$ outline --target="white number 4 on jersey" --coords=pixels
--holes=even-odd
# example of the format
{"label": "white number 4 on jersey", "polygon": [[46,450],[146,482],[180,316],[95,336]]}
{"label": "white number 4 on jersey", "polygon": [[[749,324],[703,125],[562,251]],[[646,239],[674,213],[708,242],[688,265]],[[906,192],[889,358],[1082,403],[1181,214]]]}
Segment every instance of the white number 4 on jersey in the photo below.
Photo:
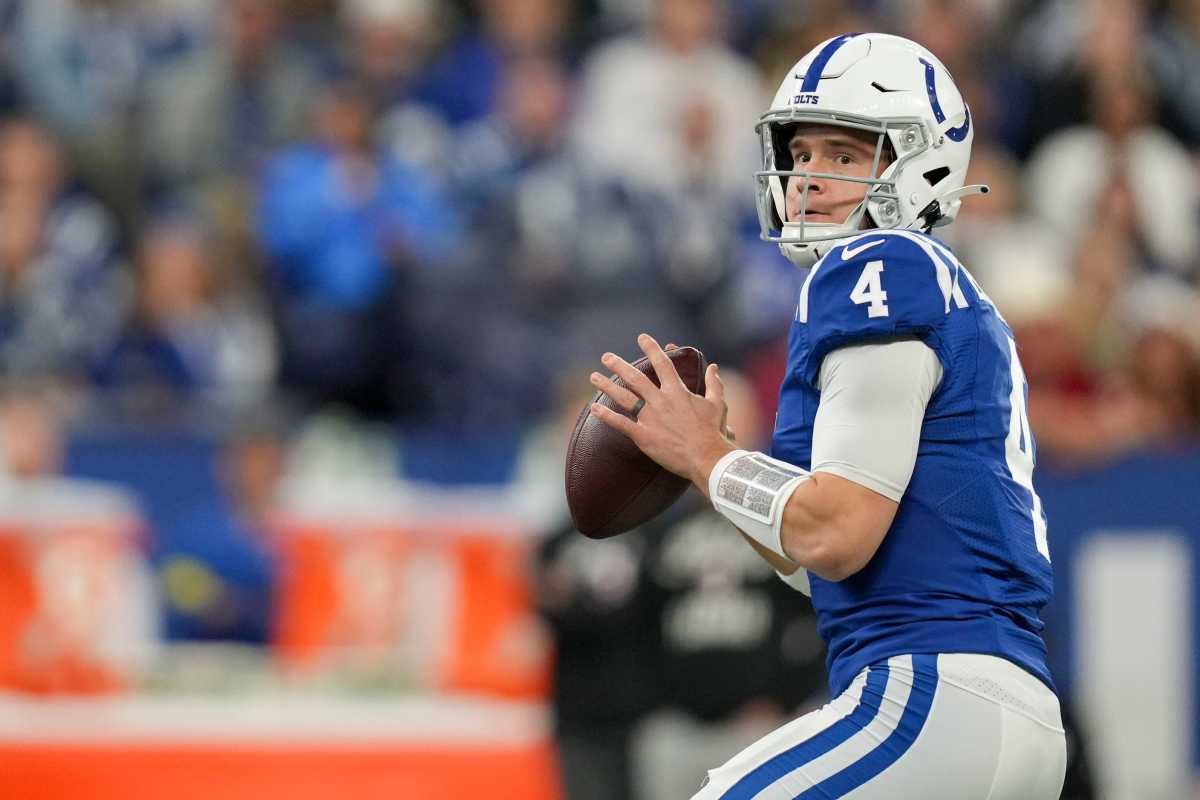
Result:
{"label": "white number 4 on jersey", "polygon": [[855,305],[869,304],[867,309],[869,318],[883,317],[888,315],[887,292],[882,288],[881,277],[884,266],[882,260],[875,260],[867,263],[849,297]]}

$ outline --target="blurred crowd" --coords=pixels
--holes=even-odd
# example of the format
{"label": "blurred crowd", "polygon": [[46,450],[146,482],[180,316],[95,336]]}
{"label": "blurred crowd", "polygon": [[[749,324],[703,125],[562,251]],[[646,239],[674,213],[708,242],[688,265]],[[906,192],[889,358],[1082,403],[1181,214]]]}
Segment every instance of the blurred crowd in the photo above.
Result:
{"label": "blurred crowd", "polygon": [[1200,5],[1184,0],[1054,1],[468,0],[7,0],[0,7],[0,367],[9,383],[47,386],[71,419],[193,420],[284,408],[293,426],[332,406],[444,444],[509,431],[515,440],[561,401],[564,376],[578,376],[606,348],[629,354],[638,330],[699,346],[714,360],[745,366],[770,408],[798,274],[757,238],[750,176],[758,160],[753,124],[784,71],[808,48],[837,31],[876,29],[908,35],[939,53],[966,94],[977,122],[973,176],[994,191],[970,203],[946,236],[1016,328],[1030,382],[1030,406],[1045,452],[1085,460],[1195,434],[1200,416],[1196,274],[1200,259],[1197,151],[1200,138]]}
{"label": "blurred crowd", "polygon": [[[295,430],[329,407],[388,424],[418,452],[508,434],[491,474],[503,477],[524,431],[550,417],[569,383],[606,348],[629,354],[639,330],[701,347],[711,358],[748,369],[765,411],[771,407],[798,274],[757,237],[750,177],[758,158],[752,126],[784,71],[814,43],[843,30],[890,30],[920,40],[941,56],[966,94],[978,123],[972,180],[991,184],[991,196],[971,201],[946,236],[1017,329],[1043,452],[1088,460],[1194,434],[1200,414],[1196,277],[1200,256],[1196,147],[1200,147],[1200,9],[1193,2],[1101,2],[677,0],[38,0],[0,5],[0,364],[8,385],[37,385],[76,426],[102,418],[185,425],[271,410]],[[453,466],[425,464],[426,478],[456,480]],[[419,454],[397,468],[422,472]]]}

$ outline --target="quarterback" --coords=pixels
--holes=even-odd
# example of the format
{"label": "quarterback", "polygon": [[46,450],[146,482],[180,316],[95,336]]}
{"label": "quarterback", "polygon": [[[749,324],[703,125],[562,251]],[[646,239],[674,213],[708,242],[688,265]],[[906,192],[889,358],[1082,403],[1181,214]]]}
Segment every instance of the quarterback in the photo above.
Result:
{"label": "quarterback", "polygon": [[743,450],[723,435],[726,408],[718,368],[710,365],[703,398],[686,390],[659,344],[643,333],[638,344],[655,366],[661,389],[619,357],[605,353],[602,364],[625,381],[628,390],[597,371],[591,381],[630,416],[594,404],[592,411],[667,469],[690,479],[794,589],[810,594],[828,650],[831,703],[787,724],[709,772],[694,800],[832,800],[1054,800],[1061,792],[1067,755],[1058,702],[1046,665],[1039,613],[1053,590],[1045,517],[1033,483],[1035,447],[1026,412],[1026,385],[1009,326],[966,269],[930,231],[954,220],[963,196],[987,188],[964,186],[973,135],[970,111],[943,64],[925,48],[901,37],[874,33],[842,35],[819,45],[793,67],[758,126],[765,166],[755,175],[762,233],[807,273],[798,299],[770,454]]}

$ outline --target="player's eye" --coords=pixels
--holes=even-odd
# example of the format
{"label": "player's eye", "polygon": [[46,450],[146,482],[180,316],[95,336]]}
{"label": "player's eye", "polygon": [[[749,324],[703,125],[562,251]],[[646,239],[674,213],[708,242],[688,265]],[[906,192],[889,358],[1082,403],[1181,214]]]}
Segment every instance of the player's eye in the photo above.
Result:
{"label": "player's eye", "polygon": [[841,166],[848,166],[854,163],[854,158],[850,154],[842,153],[835,156],[835,163]]}
{"label": "player's eye", "polygon": [[804,151],[802,151],[795,154],[794,158],[797,163],[801,163],[808,164],[811,160],[811,154]]}

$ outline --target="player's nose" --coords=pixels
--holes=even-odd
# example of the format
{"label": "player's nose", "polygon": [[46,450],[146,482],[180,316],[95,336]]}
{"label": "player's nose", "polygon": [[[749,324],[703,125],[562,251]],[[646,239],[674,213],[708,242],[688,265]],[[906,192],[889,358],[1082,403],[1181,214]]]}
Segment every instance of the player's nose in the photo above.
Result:
{"label": "player's nose", "polygon": [[803,196],[806,187],[809,195],[820,194],[825,191],[825,180],[808,176],[801,177],[796,175],[789,183],[789,194],[798,199]]}

